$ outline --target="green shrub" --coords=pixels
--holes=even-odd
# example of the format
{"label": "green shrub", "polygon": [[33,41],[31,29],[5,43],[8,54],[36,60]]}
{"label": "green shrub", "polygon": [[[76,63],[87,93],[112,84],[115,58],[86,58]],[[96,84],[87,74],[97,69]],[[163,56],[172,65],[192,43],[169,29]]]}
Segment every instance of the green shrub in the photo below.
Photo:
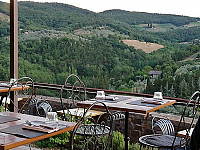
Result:
{"label": "green shrub", "polygon": [[[39,148],[53,148],[57,147],[57,149],[61,149],[64,148],[66,149],[69,145],[70,133],[68,132],[61,134],[50,138],[39,141],[35,143]],[[125,145],[124,141],[124,137],[122,133],[115,131],[113,133],[113,150],[124,150]],[[84,144],[80,142],[83,141],[83,136],[80,136],[76,135],[74,139],[74,149],[81,149],[81,148],[83,145]],[[129,144],[129,150],[139,150],[139,145],[138,143],[136,144]],[[106,136],[102,139],[105,141],[107,140],[107,136]],[[147,148],[142,148],[142,150],[147,150]],[[109,147],[111,147],[110,144]]]}
{"label": "green shrub", "polygon": [[4,112],[4,106],[0,106],[0,112]]}
{"label": "green shrub", "polygon": [[122,133],[118,132],[115,132],[114,130],[113,135],[113,149],[116,150],[124,150],[125,143],[124,142],[124,137]]}
{"label": "green shrub", "polygon": [[35,143],[38,147],[43,148],[47,148],[47,147],[51,148],[58,147],[66,147],[68,145],[70,137],[70,133],[68,132],[64,133],[63,133],[53,137],[39,141]]}

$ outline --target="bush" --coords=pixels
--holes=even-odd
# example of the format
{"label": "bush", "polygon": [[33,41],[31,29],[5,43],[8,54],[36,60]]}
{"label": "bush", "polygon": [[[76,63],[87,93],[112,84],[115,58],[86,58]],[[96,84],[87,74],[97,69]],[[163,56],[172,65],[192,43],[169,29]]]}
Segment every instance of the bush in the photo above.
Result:
{"label": "bush", "polygon": [[124,150],[125,145],[124,141],[124,137],[122,133],[114,131],[113,134],[113,150]]}
{"label": "bush", "polygon": [[[54,137],[53,137],[39,141],[35,143],[39,148],[54,148],[56,147],[58,149],[67,148],[69,145],[70,133],[68,132],[61,134]],[[125,145],[124,141],[124,137],[122,133],[115,131],[113,133],[113,150],[124,150]],[[80,142],[81,141],[83,141],[83,137],[81,136],[77,136],[76,134],[74,144],[74,149],[81,149],[82,145]],[[129,144],[129,150],[139,150],[139,145],[138,143],[136,144]],[[147,150],[147,148],[142,148],[142,150]],[[107,138],[105,135],[104,140],[107,140]]]}
{"label": "bush", "polygon": [[58,147],[66,147],[66,145],[68,145],[70,137],[70,133],[68,132],[64,133],[63,133],[59,135],[46,139],[39,141],[35,143],[38,147],[43,148],[47,148],[47,147],[51,148]]}
{"label": "bush", "polygon": [[4,106],[0,106],[0,112],[4,112]]}

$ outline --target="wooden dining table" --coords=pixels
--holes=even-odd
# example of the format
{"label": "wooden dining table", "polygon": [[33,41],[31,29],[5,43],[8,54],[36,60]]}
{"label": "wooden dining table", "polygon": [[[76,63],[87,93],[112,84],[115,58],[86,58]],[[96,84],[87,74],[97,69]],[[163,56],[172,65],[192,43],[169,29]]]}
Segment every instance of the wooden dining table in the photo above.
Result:
{"label": "wooden dining table", "polygon": [[[143,102],[144,97],[128,96],[116,95],[112,95],[110,96],[116,97],[119,99],[111,100],[105,100],[107,99],[98,100],[105,103],[109,110],[126,112],[125,113],[125,150],[128,150],[128,144],[129,138],[128,136],[129,128],[128,124],[129,112],[132,112],[145,114],[146,117],[148,117],[150,113],[160,109],[171,105],[175,103],[176,101],[177,100],[172,100],[162,99],[162,101],[159,100],[160,103],[147,103]],[[95,99],[91,99],[93,100],[89,100],[80,102],[77,103],[77,106],[82,107],[89,107],[93,102],[94,104]],[[102,106],[104,105],[98,104],[94,106],[94,108],[101,109],[105,108]]]}
{"label": "wooden dining table", "polygon": [[[2,103],[4,98],[8,96],[8,92],[10,91],[14,91],[25,90],[29,89],[29,86],[22,86],[18,85],[18,86],[15,85],[11,87],[9,84],[9,82],[0,82],[0,106]],[[6,108],[6,105],[5,106]]]}
{"label": "wooden dining table", "polygon": [[7,93],[9,90],[10,86],[11,88],[10,91],[14,91],[25,90],[29,88],[29,86],[23,86],[17,85],[19,86],[15,85],[11,85],[13,86],[11,87],[10,82],[6,82],[0,81],[0,94],[3,93]]}
{"label": "wooden dining table", "polygon": [[[17,91],[22,90],[25,89],[23,90],[30,88],[27,86],[23,86],[25,87],[19,86],[13,86],[10,90],[11,91]],[[0,85],[0,93],[7,93],[9,91],[9,87],[9,86],[4,85]]]}
{"label": "wooden dining table", "polygon": [[[31,131],[31,136],[33,136],[35,137],[27,137],[22,135],[24,134],[19,131],[22,131],[23,133],[23,129],[21,129],[21,125],[23,125],[24,124],[26,120],[31,121],[39,121],[44,122],[46,118],[42,117],[29,115],[11,112],[1,112],[0,114],[0,118],[4,118],[0,120],[0,150],[6,150],[20,146],[28,144],[47,138],[66,132],[73,130],[75,123],[71,122],[61,121],[59,119],[58,124],[61,125],[62,125],[62,129],[59,130],[51,133],[40,133],[36,131]],[[18,127],[18,130],[14,130],[17,129]]]}

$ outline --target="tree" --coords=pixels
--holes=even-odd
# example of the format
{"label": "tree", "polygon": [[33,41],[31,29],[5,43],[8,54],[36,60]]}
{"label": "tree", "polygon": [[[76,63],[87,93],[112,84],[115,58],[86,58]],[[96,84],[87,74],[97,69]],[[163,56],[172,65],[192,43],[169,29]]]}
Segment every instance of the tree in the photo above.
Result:
{"label": "tree", "polygon": [[175,92],[174,86],[172,85],[169,91],[169,97],[176,97]]}
{"label": "tree", "polygon": [[177,97],[182,98],[188,98],[189,94],[190,94],[188,85],[186,81],[185,80],[184,78],[180,83],[179,85],[180,89],[180,95]]}

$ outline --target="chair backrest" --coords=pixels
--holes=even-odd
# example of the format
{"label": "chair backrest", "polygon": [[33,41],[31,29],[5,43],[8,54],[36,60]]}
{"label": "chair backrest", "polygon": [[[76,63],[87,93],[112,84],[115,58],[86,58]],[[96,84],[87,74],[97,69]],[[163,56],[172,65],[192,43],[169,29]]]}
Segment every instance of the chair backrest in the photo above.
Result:
{"label": "chair backrest", "polygon": [[[101,150],[106,150],[111,148],[112,150],[112,142],[113,122],[113,116],[108,109],[106,105],[102,102],[96,101],[88,108],[86,110],[83,115],[76,124],[71,134],[70,141],[70,150],[76,149],[80,149],[85,150],[85,149],[96,150],[96,149]],[[106,112],[99,116],[97,120],[93,120],[89,115],[89,110],[90,110],[97,105],[103,105],[105,111]],[[82,136],[80,137],[73,138],[76,136],[74,135]],[[79,145],[79,148],[74,146],[75,145]]]}
{"label": "chair backrest", "polygon": [[157,132],[157,126],[159,129],[162,133],[162,134],[173,135],[174,133],[174,127],[172,123],[169,119],[165,118],[167,119],[161,119],[157,120],[154,124],[154,119],[156,118],[153,118],[152,121],[152,129],[155,135]]}
{"label": "chair backrest", "polygon": [[32,100],[29,101],[29,103],[27,103],[26,109],[22,111],[19,112],[22,113],[28,114],[32,115],[35,115],[39,116],[46,117],[46,116],[48,112],[52,112],[52,108],[50,104],[47,100],[41,98],[33,97]]}
{"label": "chair backrest", "polygon": [[[15,106],[18,110],[18,112],[22,112],[24,108],[25,108],[29,101],[31,101],[34,96],[34,84],[33,80],[29,77],[24,77],[20,78],[12,82],[10,82],[8,93],[8,97],[6,98],[6,102],[5,102],[6,104],[9,96],[10,103],[14,104],[14,108]],[[22,104],[24,105],[19,106],[19,109],[14,103],[11,97],[10,98],[12,89],[13,88],[18,86],[23,88],[17,92],[19,93],[16,94],[20,95],[21,98],[20,99],[25,101],[26,102]],[[19,96],[18,99],[19,101]]]}
{"label": "chair backrest", "polygon": [[191,129],[194,125],[194,120],[196,119],[197,115],[197,110],[199,106],[199,99],[200,93],[199,91],[195,91],[197,92],[194,92],[184,107],[179,123],[177,128],[177,132],[176,132],[173,144],[174,144],[177,136],[177,133],[181,130],[185,130],[186,132],[186,136],[185,134],[184,138],[186,141],[186,146],[187,146],[189,139],[189,134]]}
{"label": "chair backrest", "polygon": [[[60,99],[62,110],[63,110],[64,118],[66,118],[64,111],[64,110],[68,110],[68,109],[77,107],[76,103],[79,101],[85,101],[86,99],[86,89],[85,85],[80,79],[77,75],[73,74],[70,74],[66,79],[64,84],[61,88],[60,93]],[[66,100],[64,105],[64,99]]]}
{"label": "chair backrest", "polygon": [[[52,107],[51,106],[48,102],[48,101],[41,99],[36,98],[34,83],[34,81],[29,77],[22,77],[20,78],[11,84],[9,91],[9,93],[11,92],[11,88],[15,86],[21,86],[22,88],[22,90],[19,90],[18,93],[18,98],[20,97],[22,100],[18,108],[18,112],[21,113],[29,114],[31,115],[46,116],[47,112],[52,111]],[[12,100],[11,101],[14,105],[14,103]],[[25,88],[28,87],[30,88]]]}

